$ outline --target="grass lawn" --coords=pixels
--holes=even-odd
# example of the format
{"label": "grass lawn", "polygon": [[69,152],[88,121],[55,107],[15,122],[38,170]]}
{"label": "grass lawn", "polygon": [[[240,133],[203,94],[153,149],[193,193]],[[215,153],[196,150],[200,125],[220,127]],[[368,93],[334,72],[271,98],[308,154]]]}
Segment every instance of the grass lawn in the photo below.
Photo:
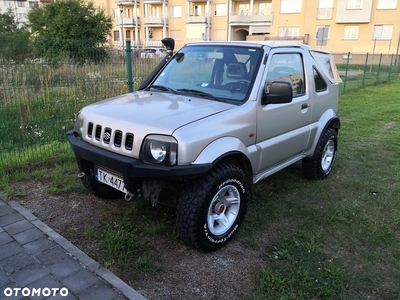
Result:
{"label": "grass lawn", "polygon": [[278,228],[277,238],[264,250],[272,262],[272,268],[258,274],[259,290],[254,299],[400,299],[400,137],[400,81],[396,79],[393,83],[357,90],[341,95],[339,109],[342,125],[339,135],[339,148],[337,164],[327,180],[316,182],[308,181],[300,177],[300,166],[294,166],[275,175],[255,187],[253,198],[241,236],[244,241],[254,245],[254,238],[262,233],[262,229],[273,225]]}

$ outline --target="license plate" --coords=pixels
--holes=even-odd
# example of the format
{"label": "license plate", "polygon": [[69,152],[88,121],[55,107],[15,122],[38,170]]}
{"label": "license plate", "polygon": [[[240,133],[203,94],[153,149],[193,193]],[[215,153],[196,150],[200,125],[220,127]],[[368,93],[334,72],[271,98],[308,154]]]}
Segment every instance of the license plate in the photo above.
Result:
{"label": "license plate", "polygon": [[108,185],[124,193],[127,193],[127,190],[125,188],[123,177],[110,170],[96,166],[94,168],[95,179],[100,182],[104,184]]}

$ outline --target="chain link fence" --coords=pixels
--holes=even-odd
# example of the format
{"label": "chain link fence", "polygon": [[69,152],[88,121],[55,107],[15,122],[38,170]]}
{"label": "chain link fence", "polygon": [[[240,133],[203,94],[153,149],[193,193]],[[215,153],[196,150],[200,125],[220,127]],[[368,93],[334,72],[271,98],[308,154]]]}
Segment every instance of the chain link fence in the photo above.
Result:
{"label": "chain link fence", "polygon": [[[0,59],[0,130],[1,134],[0,145],[0,170],[11,170],[15,165],[24,166],[33,164],[61,154],[69,153],[69,145],[64,134],[74,126],[74,116],[83,106],[97,101],[126,93],[131,89],[135,90],[160,61],[162,57],[142,58],[139,50],[128,52],[109,47],[107,51],[107,58],[101,62],[94,63],[69,60],[65,60],[52,64],[38,57],[29,57],[20,62],[10,59]],[[348,53],[335,56],[339,71],[343,78],[342,93],[354,88],[387,81],[398,77],[400,72],[399,56],[378,54],[352,55]],[[127,52],[130,56],[131,68],[127,68]],[[132,71],[132,77],[127,76],[127,69]]]}

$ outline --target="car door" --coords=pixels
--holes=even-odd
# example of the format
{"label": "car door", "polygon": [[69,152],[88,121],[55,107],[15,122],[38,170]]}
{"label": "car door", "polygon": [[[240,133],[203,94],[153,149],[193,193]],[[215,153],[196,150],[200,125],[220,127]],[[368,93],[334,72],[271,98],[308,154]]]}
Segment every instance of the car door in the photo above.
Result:
{"label": "car door", "polygon": [[302,153],[306,148],[309,141],[310,132],[311,112],[312,107],[307,89],[303,50],[299,46],[287,51],[277,48],[273,49],[269,52],[263,82],[269,85],[274,81],[285,81],[291,83],[293,91],[293,99],[291,103],[277,104],[270,104],[262,105],[260,100],[257,109],[257,145],[261,152],[259,168],[259,172],[265,170],[292,158]]}

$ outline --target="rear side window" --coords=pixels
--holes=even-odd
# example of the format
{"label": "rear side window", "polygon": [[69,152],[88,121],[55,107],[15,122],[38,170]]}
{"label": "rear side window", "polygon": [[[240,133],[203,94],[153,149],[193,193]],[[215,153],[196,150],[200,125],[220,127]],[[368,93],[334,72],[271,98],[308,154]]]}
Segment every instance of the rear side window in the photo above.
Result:
{"label": "rear side window", "polygon": [[314,66],[313,71],[313,73],[315,86],[316,92],[320,92],[328,90],[327,89],[327,85],[325,81],[320,74],[316,69]]}

